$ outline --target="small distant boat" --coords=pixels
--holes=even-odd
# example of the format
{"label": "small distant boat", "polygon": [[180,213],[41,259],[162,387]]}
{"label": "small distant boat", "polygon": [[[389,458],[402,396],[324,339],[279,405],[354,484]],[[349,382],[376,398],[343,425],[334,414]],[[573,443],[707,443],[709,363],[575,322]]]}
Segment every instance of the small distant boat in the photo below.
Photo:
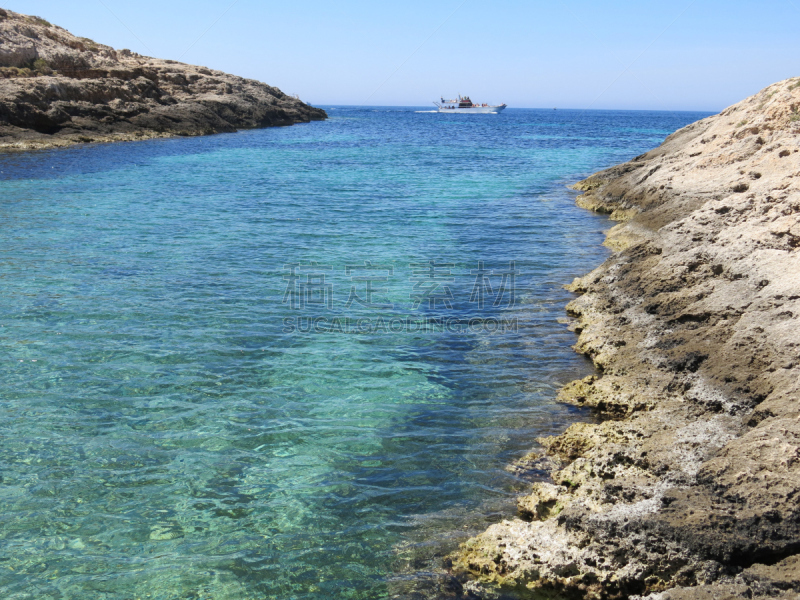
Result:
{"label": "small distant boat", "polygon": [[441,97],[441,103],[433,103],[437,108],[439,113],[454,113],[477,114],[496,114],[507,108],[506,104],[497,105],[481,104],[474,104],[469,97],[459,95],[457,99],[453,100],[446,100]]}

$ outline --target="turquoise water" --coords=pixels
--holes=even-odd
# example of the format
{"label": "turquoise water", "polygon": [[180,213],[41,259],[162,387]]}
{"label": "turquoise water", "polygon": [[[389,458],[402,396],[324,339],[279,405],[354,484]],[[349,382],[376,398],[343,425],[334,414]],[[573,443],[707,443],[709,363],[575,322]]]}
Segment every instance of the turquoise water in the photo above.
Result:
{"label": "turquoise water", "polygon": [[330,108],[328,122],[199,138],[94,146],[0,158],[0,593],[5,598],[360,599],[453,596],[436,576],[442,557],[468,535],[513,512],[513,499],[528,483],[504,467],[531,449],[535,439],[588,416],[552,401],[560,384],[591,372],[591,366],[569,349],[575,338],[564,327],[565,284],[602,261],[605,218],[576,208],[567,183],[657,145],[669,132],[706,115],[693,113],[509,110],[498,116],[439,115],[403,109]]}

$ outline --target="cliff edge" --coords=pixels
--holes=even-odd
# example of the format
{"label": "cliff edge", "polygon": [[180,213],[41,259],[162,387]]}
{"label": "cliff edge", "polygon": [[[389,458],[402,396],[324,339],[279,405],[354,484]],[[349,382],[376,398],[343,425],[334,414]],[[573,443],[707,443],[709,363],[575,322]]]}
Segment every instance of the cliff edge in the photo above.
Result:
{"label": "cliff edge", "polygon": [[520,518],[501,522],[465,544],[452,558],[453,570],[471,575],[471,588],[490,598],[498,586],[531,597],[690,599],[743,598],[800,598],[800,77],[775,84],[720,113],[680,129],[656,149],[578,183],[580,206],[607,213],[622,222],[609,231],[606,243],[616,252],[603,265],[570,286],[580,296],[567,307],[579,339],[574,349],[593,358],[599,373],[561,389],[559,400],[594,408],[601,418],[594,424],[575,424],[560,436],[539,440],[541,450],[558,464],[550,480],[534,484],[530,494],[519,499]]}
{"label": "cliff edge", "polygon": [[132,140],[173,136],[191,136],[320,120],[327,117],[326,113],[263,83],[196,66],[142,56],[127,50],[117,50],[85,38],[79,38],[39,17],[32,17],[0,9],[0,150],[21,150],[62,146],[83,142]]}

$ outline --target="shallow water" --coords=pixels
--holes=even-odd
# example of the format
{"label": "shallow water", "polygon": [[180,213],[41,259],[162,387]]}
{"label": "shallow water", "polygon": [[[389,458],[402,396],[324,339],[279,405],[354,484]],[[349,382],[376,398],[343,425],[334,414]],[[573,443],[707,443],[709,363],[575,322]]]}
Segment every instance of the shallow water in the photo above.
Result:
{"label": "shallow water", "polygon": [[577,208],[567,183],[656,146],[669,133],[705,114],[644,112],[508,110],[500,115],[439,115],[404,109],[333,107],[327,122],[209,137],[81,147],[59,151],[0,156],[0,580],[3,598],[379,599],[401,594],[467,535],[513,510],[513,499],[527,484],[503,467],[531,449],[535,437],[558,431],[586,415],[552,402],[560,384],[591,372],[591,365],[569,349],[575,338],[563,325],[564,305],[571,297],[561,286],[603,261],[605,218]]}

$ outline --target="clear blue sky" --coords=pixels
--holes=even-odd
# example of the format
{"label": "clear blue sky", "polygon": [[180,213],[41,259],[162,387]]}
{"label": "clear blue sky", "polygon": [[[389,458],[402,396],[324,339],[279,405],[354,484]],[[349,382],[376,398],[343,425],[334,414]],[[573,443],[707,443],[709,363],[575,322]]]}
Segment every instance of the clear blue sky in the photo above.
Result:
{"label": "clear blue sky", "polygon": [[505,102],[514,107],[650,109],[718,111],[776,81],[800,74],[800,0],[738,1],[734,0],[616,1],[560,0],[474,0],[422,1],[308,0],[297,2],[235,0],[0,0],[0,6],[22,13],[38,15],[81,36],[148,55],[182,60],[265,81],[316,105],[339,104],[426,105],[441,95],[470,94],[474,101]]}

